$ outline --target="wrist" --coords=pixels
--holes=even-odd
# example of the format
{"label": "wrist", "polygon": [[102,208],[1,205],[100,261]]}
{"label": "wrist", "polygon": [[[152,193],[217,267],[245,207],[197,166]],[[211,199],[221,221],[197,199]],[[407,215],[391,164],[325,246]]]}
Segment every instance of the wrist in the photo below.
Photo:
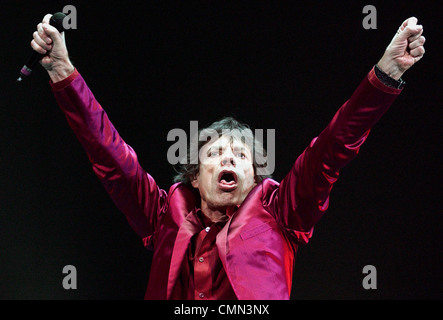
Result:
{"label": "wrist", "polygon": [[53,83],[59,82],[65,79],[71,75],[73,73],[75,69],[71,62],[68,60],[61,62],[54,66],[49,70],[47,70],[50,78]]}
{"label": "wrist", "polygon": [[391,59],[387,59],[384,57],[380,59],[380,60],[377,64],[378,68],[390,77],[398,81],[402,76],[404,72],[400,70],[395,62]]}
{"label": "wrist", "polygon": [[392,88],[399,89],[403,89],[406,83],[401,77],[399,80],[394,80],[396,79],[392,78],[381,70],[377,64],[374,67],[374,72],[377,78],[385,85]]}

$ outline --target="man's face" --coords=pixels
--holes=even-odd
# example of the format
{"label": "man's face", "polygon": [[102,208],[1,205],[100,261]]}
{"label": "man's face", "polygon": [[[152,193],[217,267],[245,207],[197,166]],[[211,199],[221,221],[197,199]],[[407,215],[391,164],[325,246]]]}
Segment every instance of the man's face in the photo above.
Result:
{"label": "man's face", "polygon": [[198,188],[201,196],[202,204],[202,208],[206,206],[212,210],[224,210],[228,207],[239,205],[242,203],[255,184],[252,153],[248,147],[242,142],[229,136],[221,136],[218,140],[207,142],[200,150],[200,159],[199,172],[192,182],[193,188]]}

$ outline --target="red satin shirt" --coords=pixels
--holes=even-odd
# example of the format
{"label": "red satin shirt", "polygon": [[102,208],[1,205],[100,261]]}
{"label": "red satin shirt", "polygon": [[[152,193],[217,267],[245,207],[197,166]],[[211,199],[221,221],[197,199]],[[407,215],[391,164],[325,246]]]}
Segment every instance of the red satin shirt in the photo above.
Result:
{"label": "red satin shirt", "polygon": [[217,222],[212,222],[198,209],[194,214],[196,223],[192,224],[192,231],[194,235],[191,240],[191,246],[189,247],[187,259],[183,262],[183,266],[179,281],[174,289],[174,299],[201,300],[236,300],[237,298],[232,288],[220,258],[216,244],[216,238],[219,232],[223,229],[233,212],[229,212]]}

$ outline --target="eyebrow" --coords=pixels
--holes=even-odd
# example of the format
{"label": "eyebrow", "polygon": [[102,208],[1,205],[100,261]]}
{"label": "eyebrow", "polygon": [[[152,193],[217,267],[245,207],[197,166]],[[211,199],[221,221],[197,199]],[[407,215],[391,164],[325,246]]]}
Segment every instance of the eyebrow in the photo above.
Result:
{"label": "eyebrow", "polygon": [[246,147],[242,146],[235,146],[230,148],[234,149],[232,150],[239,151],[246,151],[247,149]]}
{"label": "eyebrow", "polygon": [[[234,151],[248,151],[250,150],[243,145],[237,145],[239,144],[233,145],[235,143],[231,142],[233,143],[230,143],[231,149]],[[227,146],[223,147],[222,145],[216,144],[218,145],[213,145],[209,147],[207,151],[208,153],[214,150],[224,150],[226,147]]]}

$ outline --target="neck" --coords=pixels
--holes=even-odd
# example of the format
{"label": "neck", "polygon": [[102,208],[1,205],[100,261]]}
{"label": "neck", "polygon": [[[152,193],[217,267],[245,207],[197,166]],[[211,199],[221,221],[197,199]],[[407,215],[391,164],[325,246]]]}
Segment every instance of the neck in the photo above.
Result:
{"label": "neck", "polygon": [[233,213],[237,208],[236,206],[230,206],[219,208],[210,208],[207,204],[206,202],[202,201],[201,205],[201,209],[203,213],[208,219],[214,223],[222,221],[226,221],[226,218],[231,216]]}

